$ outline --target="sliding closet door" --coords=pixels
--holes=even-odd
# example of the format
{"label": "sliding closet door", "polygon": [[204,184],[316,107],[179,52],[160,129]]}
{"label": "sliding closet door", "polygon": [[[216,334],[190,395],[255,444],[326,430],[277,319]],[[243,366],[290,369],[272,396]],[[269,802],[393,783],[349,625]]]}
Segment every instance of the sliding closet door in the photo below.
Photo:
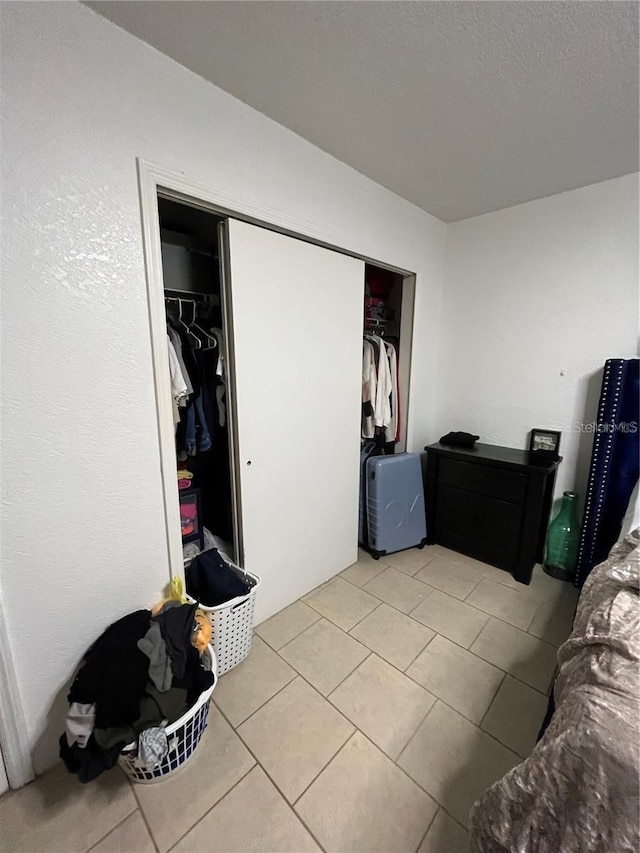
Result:
{"label": "sliding closet door", "polygon": [[257,620],[263,620],[355,561],[357,553],[358,476],[361,397],[361,363],[364,262],[245,223],[231,220],[227,222],[228,280],[235,375],[236,431],[244,568],[261,576],[263,583],[258,596]]}

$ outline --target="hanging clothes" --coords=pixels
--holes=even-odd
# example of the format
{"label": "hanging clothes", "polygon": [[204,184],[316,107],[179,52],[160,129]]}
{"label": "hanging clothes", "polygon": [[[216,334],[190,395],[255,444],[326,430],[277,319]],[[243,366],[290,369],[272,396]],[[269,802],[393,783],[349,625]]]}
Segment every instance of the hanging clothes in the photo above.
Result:
{"label": "hanging clothes", "polygon": [[217,355],[216,374],[217,380],[215,390],[216,403],[218,414],[218,427],[225,427],[226,423],[226,369],[224,357],[225,350],[223,332],[219,329],[215,328],[211,330],[217,342]]}
{"label": "hanging clothes", "polygon": [[376,394],[377,374],[374,356],[374,352],[372,344],[365,338],[363,342],[362,385],[362,438],[374,438],[374,405]]}
{"label": "hanging clothes", "polygon": [[180,425],[176,427],[176,439],[178,459],[182,462],[189,456],[207,452],[212,448],[214,439],[210,425],[218,421],[219,415],[215,399],[217,379],[216,370],[218,363],[218,339],[196,324],[196,320],[205,325],[206,320],[196,316],[196,310],[205,310],[193,303],[193,313],[190,321],[169,316],[167,326],[168,341],[173,351],[170,356],[175,374],[183,376],[179,396],[174,396],[174,422]]}
{"label": "hanging clothes", "polygon": [[397,440],[398,414],[398,395],[397,378],[398,374],[396,350],[394,344],[384,341],[384,345],[388,359],[391,383],[390,390],[390,417],[388,423],[385,423],[385,437],[387,442],[394,442]]}
{"label": "hanging clothes", "polygon": [[377,437],[386,444],[392,445],[400,440],[400,408],[399,375],[397,347],[394,342],[384,340],[378,335],[365,335],[363,341],[362,384],[362,421],[361,432],[362,438],[369,439]]}
{"label": "hanging clothes", "polygon": [[374,418],[376,427],[387,427],[391,421],[391,405],[390,398],[392,390],[392,380],[389,360],[384,342],[381,338],[376,338],[378,349],[378,362],[376,395],[374,409]]}
{"label": "hanging clothes", "polygon": [[169,335],[167,335],[168,356],[172,395],[173,413],[174,424],[178,424],[180,420],[179,408],[182,401],[187,399],[188,393],[188,386],[182,372],[175,348]]}
{"label": "hanging clothes", "polygon": [[167,324],[167,333],[173,346],[187,389],[187,394],[189,395],[193,394],[193,389],[183,355],[182,348],[182,343],[179,333],[169,324]]}

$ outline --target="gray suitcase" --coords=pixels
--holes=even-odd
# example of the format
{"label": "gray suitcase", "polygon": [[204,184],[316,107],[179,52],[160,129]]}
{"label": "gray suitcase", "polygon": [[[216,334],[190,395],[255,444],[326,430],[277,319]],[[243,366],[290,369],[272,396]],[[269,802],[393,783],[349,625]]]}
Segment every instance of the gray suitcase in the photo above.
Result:
{"label": "gray suitcase", "polygon": [[368,459],[373,456],[380,455],[382,451],[378,444],[372,440],[366,440],[361,447],[360,470],[359,511],[358,543],[366,548],[368,544],[366,502],[366,466]]}
{"label": "gray suitcase", "polygon": [[366,495],[368,546],[370,552],[375,558],[416,546],[422,548],[426,543],[426,526],[424,497],[420,457],[416,452],[369,458],[366,463]]}

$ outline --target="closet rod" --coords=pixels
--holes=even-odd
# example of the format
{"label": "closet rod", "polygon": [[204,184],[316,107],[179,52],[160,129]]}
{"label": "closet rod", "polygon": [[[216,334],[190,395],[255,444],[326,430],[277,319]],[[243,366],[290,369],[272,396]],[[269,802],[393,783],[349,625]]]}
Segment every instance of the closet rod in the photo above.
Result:
{"label": "closet rod", "polygon": [[188,297],[204,299],[218,299],[217,294],[211,293],[192,291],[170,288],[165,288],[164,292],[165,294],[165,298],[171,298],[173,294],[178,294],[182,297]]}

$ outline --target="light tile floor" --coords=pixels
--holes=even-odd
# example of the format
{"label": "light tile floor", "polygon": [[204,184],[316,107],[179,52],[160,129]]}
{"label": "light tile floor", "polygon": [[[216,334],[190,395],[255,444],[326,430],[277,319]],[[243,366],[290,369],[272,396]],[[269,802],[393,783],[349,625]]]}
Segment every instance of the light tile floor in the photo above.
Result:
{"label": "light tile floor", "polygon": [[477,796],[531,751],[546,708],[546,694],[555,669],[556,647],[568,636],[577,595],[573,588],[547,576],[537,566],[530,587],[517,584],[507,573],[434,545],[422,551],[414,549],[376,561],[361,551],[358,562],[256,628],[250,657],[219,680],[204,737],[190,763],[171,779],[153,786],[131,785],[118,769],[83,787],[58,766],[27,787],[0,797],[0,851],[6,853],[168,853],[206,853],[327,851],[397,853],[466,853],[468,813]]}

